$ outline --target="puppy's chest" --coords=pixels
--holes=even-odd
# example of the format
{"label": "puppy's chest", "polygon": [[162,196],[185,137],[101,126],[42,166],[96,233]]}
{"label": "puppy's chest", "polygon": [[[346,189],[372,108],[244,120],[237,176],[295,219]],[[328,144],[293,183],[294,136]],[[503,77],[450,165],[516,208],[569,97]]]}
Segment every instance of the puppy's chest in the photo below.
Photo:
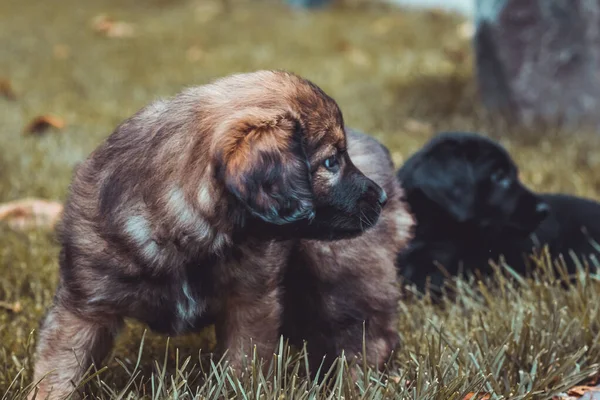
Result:
{"label": "puppy's chest", "polygon": [[208,275],[196,273],[184,273],[172,277],[150,293],[145,303],[150,306],[141,305],[143,317],[139,318],[155,331],[168,334],[183,334],[197,331],[213,322],[214,296],[215,290]]}
{"label": "puppy's chest", "polygon": [[209,301],[205,295],[201,297],[198,282],[191,282],[186,278],[173,287],[174,297],[174,305],[173,328],[178,333],[182,333],[200,328],[204,325],[203,320],[207,319],[208,305]]}

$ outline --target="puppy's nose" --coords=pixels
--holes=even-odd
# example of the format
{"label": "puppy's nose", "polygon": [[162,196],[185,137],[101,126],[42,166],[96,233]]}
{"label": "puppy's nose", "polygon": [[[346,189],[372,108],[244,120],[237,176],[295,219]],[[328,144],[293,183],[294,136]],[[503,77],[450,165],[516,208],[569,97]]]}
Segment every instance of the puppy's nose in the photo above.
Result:
{"label": "puppy's nose", "polygon": [[550,211],[550,207],[547,203],[541,202],[537,204],[535,210],[537,214],[544,217],[548,215]]}

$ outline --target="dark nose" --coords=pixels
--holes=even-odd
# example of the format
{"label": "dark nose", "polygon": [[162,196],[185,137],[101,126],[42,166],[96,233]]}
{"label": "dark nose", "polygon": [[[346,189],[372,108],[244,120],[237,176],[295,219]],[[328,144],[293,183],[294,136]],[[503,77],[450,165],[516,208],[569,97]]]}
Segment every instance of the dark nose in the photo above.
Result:
{"label": "dark nose", "polygon": [[550,212],[550,207],[547,203],[541,202],[537,204],[535,210],[537,215],[544,217],[548,216]]}
{"label": "dark nose", "polygon": [[381,206],[385,205],[388,199],[387,195],[383,189],[377,184],[373,180],[367,179],[363,191],[361,201],[373,208],[377,204]]}

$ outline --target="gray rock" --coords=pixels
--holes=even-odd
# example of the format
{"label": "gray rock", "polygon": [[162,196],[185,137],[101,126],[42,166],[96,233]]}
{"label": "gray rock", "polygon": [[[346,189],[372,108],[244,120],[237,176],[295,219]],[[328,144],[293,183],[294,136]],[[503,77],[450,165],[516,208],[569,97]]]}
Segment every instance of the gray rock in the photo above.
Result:
{"label": "gray rock", "polygon": [[527,124],[535,121],[560,122],[570,125],[591,122],[600,132],[600,0],[476,0],[475,21],[476,26],[475,43],[477,75],[484,104],[490,109],[507,113]]}

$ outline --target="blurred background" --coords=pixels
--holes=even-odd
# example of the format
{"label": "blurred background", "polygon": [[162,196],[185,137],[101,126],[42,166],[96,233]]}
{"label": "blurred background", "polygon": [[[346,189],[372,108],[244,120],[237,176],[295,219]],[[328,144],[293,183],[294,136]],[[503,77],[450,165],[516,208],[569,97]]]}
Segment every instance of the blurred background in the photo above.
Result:
{"label": "blurred background", "polygon": [[[556,134],[559,125],[547,125],[542,128],[509,123],[484,107],[477,79],[476,31],[488,9],[498,14],[501,3],[526,3],[494,0],[437,0],[329,0],[102,0],[84,3],[74,0],[48,2],[4,0],[0,2],[0,166],[0,202],[30,196],[63,200],[74,165],[83,158],[124,119],[155,98],[173,95],[185,86],[198,85],[228,74],[267,68],[288,69],[314,81],[339,102],[348,124],[380,138],[392,149],[397,165],[438,130],[475,130],[504,139],[521,163],[525,180],[540,189],[569,191],[595,196],[598,182],[587,168],[595,168],[599,161],[588,140],[583,147],[576,144],[585,129],[569,127],[567,134]],[[519,70],[521,54],[508,54],[516,60],[500,60],[483,46],[482,54],[508,71]],[[518,27],[531,37],[525,23],[534,24],[520,6],[513,7],[518,19],[506,29]],[[520,42],[496,43],[487,37],[487,49],[495,47],[500,53]],[[497,82],[492,70],[487,81]],[[555,152],[561,152],[559,167]]]}

